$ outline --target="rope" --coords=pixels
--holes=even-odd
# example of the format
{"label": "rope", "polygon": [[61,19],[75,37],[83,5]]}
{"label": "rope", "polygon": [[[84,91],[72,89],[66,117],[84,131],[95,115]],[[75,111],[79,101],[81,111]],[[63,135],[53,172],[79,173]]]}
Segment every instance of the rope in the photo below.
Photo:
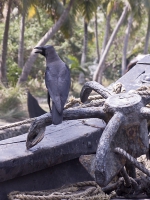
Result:
{"label": "rope", "polygon": [[114,84],[113,83],[112,89],[115,94],[121,93],[126,91],[125,88],[122,83],[118,82]]}
{"label": "rope", "polygon": [[[83,104],[80,99],[81,98],[76,98],[72,96],[72,97],[69,98],[69,102],[66,104],[64,108],[67,109],[74,106],[76,104],[83,105]],[[93,100],[97,100],[102,99],[104,98],[100,95],[92,95],[94,96],[90,96],[89,95],[88,100],[92,101]]]}
{"label": "rope", "polygon": [[115,152],[116,152],[122,155],[126,158],[134,165],[140,170],[148,176],[150,177],[150,171],[144,167],[144,165],[140,163],[133,157],[124,150],[118,147],[119,148],[115,148]]}
{"label": "rope", "polygon": [[128,91],[131,93],[135,93],[140,95],[141,96],[146,96],[150,95],[150,87],[146,86],[142,86],[136,90],[132,90]]}
{"label": "rope", "polygon": [[37,118],[35,117],[36,118],[31,118],[18,122],[10,124],[4,126],[0,126],[0,130],[4,130],[5,129],[14,127],[19,126],[25,124],[27,124],[32,122]]}
{"label": "rope", "polygon": [[97,182],[92,181],[88,181],[86,182],[82,182],[71,185],[70,186],[61,188],[56,191],[52,190],[47,191],[23,192],[13,192],[8,195],[9,200],[59,200],[63,199],[68,200],[110,200],[110,198],[115,194],[112,194],[108,195],[104,193],[98,184],[95,183]]}

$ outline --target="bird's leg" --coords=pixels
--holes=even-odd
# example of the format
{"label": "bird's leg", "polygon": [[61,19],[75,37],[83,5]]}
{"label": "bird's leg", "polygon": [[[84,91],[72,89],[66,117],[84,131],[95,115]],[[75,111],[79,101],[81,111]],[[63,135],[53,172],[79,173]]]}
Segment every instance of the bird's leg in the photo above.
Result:
{"label": "bird's leg", "polygon": [[49,106],[50,112],[52,111],[50,103],[50,95],[48,91],[47,92],[47,102]]}
{"label": "bird's leg", "polygon": [[92,91],[93,90],[99,94],[105,99],[112,95],[111,91],[110,91],[104,87],[100,84],[94,81],[90,81],[90,82],[85,83],[82,89],[80,94],[81,102],[85,103],[84,102],[88,99],[88,97]]}

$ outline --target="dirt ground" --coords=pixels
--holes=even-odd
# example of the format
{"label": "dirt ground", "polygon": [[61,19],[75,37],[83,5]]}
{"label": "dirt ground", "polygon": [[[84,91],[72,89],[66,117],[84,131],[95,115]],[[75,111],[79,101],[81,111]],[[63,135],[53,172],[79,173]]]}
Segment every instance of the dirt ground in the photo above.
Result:
{"label": "dirt ground", "polygon": [[[150,159],[149,161],[146,157],[146,155],[144,155],[140,156],[138,159],[137,157],[137,161],[144,165],[146,168],[146,169],[150,170]],[[137,168],[137,176],[142,175],[144,174],[139,170]]]}

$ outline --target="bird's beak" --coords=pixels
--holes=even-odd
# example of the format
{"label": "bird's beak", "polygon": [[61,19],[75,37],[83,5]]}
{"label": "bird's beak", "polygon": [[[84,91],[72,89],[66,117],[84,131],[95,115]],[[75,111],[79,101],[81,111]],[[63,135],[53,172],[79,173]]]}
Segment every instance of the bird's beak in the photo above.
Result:
{"label": "bird's beak", "polygon": [[43,47],[36,47],[33,49],[37,49],[35,51],[35,53],[42,53],[43,51]]}

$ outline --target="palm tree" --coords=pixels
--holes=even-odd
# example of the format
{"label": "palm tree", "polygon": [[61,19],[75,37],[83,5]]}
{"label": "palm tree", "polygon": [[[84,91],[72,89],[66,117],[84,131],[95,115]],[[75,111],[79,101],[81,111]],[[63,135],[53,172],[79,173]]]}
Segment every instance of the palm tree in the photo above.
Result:
{"label": "palm tree", "polygon": [[95,27],[95,36],[96,48],[97,58],[97,62],[99,62],[100,58],[100,53],[99,46],[98,33],[98,29],[97,16],[97,12],[96,10],[95,15],[94,25]]}
{"label": "palm tree", "polygon": [[7,82],[7,77],[6,72],[7,74],[6,62],[7,54],[8,38],[9,28],[10,18],[10,14],[11,10],[12,0],[7,0],[9,1],[5,2],[5,6],[6,4],[7,6],[8,7],[6,16],[5,25],[3,37],[2,49],[2,53],[0,63],[0,79],[2,83],[3,83],[6,87],[8,83]]}
{"label": "palm tree", "polygon": [[85,64],[87,55],[87,51],[88,35],[88,24],[91,19],[92,19],[96,12],[97,8],[97,0],[92,0],[82,1],[78,0],[77,2],[78,6],[77,8],[78,10],[84,18],[84,32],[83,45],[83,49],[81,59],[81,66],[83,66]]}
{"label": "palm tree", "polygon": [[102,55],[101,54],[101,58],[97,68],[94,74],[93,79],[95,81],[97,81],[101,83],[102,82],[102,78],[103,72],[105,68],[105,67],[104,63],[107,56],[110,48],[113,42],[113,41],[117,34],[127,14],[129,5],[126,5],[126,3],[123,9],[123,11],[117,24],[116,23],[116,27],[114,29],[113,33],[112,33],[110,38],[108,42]]}
{"label": "palm tree", "polygon": [[26,13],[25,9],[23,9],[22,18],[21,16],[20,31],[19,45],[18,52],[18,67],[22,68],[23,67],[23,63],[24,51],[24,39],[25,25],[25,19]]}
{"label": "palm tree", "polygon": [[113,11],[114,5],[114,1],[109,1],[111,2],[104,1],[102,5],[103,9],[106,10],[106,20],[105,29],[105,33],[104,37],[103,42],[101,53],[101,55],[102,55],[104,51],[106,46],[109,39],[110,33],[110,22]]}
{"label": "palm tree", "polygon": [[148,22],[147,26],[147,30],[145,40],[144,52],[142,53],[147,54],[148,52],[149,41],[150,35],[150,1],[148,0],[144,0],[142,1],[146,10],[147,14]]}
{"label": "palm tree", "polygon": [[124,43],[122,57],[122,65],[121,74],[124,75],[126,71],[127,63],[127,52],[128,42],[130,34],[132,24],[133,18],[132,13],[131,13],[128,19],[128,24],[127,28],[125,32]]}
{"label": "palm tree", "polygon": [[22,68],[23,66],[24,49],[24,41],[25,25],[25,20],[27,11],[27,7],[29,2],[27,0],[25,3],[25,0],[22,0],[20,4],[19,4],[21,12],[21,16],[20,29],[19,45],[18,50],[18,67]]}
{"label": "palm tree", "polygon": [[84,34],[83,43],[83,47],[81,59],[81,66],[83,67],[86,62],[87,52],[88,38],[88,24],[85,20],[84,18]]}
{"label": "palm tree", "polygon": [[38,1],[34,0],[20,0],[22,1],[18,1],[18,6],[21,14],[20,29],[19,45],[18,50],[18,67],[23,68],[24,60],[24,40],[25,26],[26,16],[28,13],[28,18],[30,18],[34,16],[35,15],[37,15],[39,19],[38,9],[37,11],[36,5],[40,4],[39,3]]}
{"label": "palm tree", "polygon": [[23,61],[23,53],[24,39],[25,21],[25,16],[27,11],[27,7],[29,7],[32,2],[36,0],[29,1],[29,0],[24,1],[26,0],[19,1],[11,0],[6,1],[6,2],[3,0],[1,3],[1,10],[4,5],[5,5],[8,7],[6,15],[5,26],[4,34],[3,38],[2,53],[0,67],[0,78],[1,82],[5,85],[7,85],[7,72],[6,63],[7,55],[7,51],[8,35],[9,31],[10,13],[11,9],[14,4],[15,7],[17,3],[17,6],[22,13],[21,25],[20,38],[18,54],[18,66],[21,67],[22,67]]}
{"label": "palm tree", "polygon": [[[84,32],[83,45],[81,59],[81,66],[83,69],[86,62],[88,46],[88,24],[93,17],[93,15],[94,17],[97,9],[98,3],[98,1],[96,0],[87,0],[85,1],[77,0],[75,5],[77,12],[79,12],[82,16],[84,19]],[[79,83],[82,84],[84,83],[84,75],[82,71],[79,76]]]}
{"label": "palm tree", "polygon": [[[73,2],[76,0],[70,0],[66,8],[61,15],[54,25],[49,30],[41,39],[37,44],[36,46],[41,46],[46,44],[53,36],[61,27],[67,18],[69,14],[69,12],[73,4]],[[31,69],[31,68],[37,57],[37,54],[34,53],[34,49],[33,49],[30,54],[29,58],[28,59],[24,65],[23,68],[22,73],[18,81],[18,84],[21,84],[25,82],[26,81]]]}
{"label": "palm tree", "polygon": [[[129,16],[127,22],[128,20],[128,23],[125,33],[123,49],[122,60],[122,69],[121,71],[123,76],[125,74],[127,65],[127,54],[128,42],[130,34],[130,31],[132,35],[133,34],[139,29],[142,22],[142,20],[143,8],[141,0],[137,0],[133,2],[132,0],[129,0],[130,5],[130,9]],[[136,26],[134,27],[132,27],[132,23],[135,22],[136,22]],[[131,30],[131,26],[132,28],[132,33]]]}

